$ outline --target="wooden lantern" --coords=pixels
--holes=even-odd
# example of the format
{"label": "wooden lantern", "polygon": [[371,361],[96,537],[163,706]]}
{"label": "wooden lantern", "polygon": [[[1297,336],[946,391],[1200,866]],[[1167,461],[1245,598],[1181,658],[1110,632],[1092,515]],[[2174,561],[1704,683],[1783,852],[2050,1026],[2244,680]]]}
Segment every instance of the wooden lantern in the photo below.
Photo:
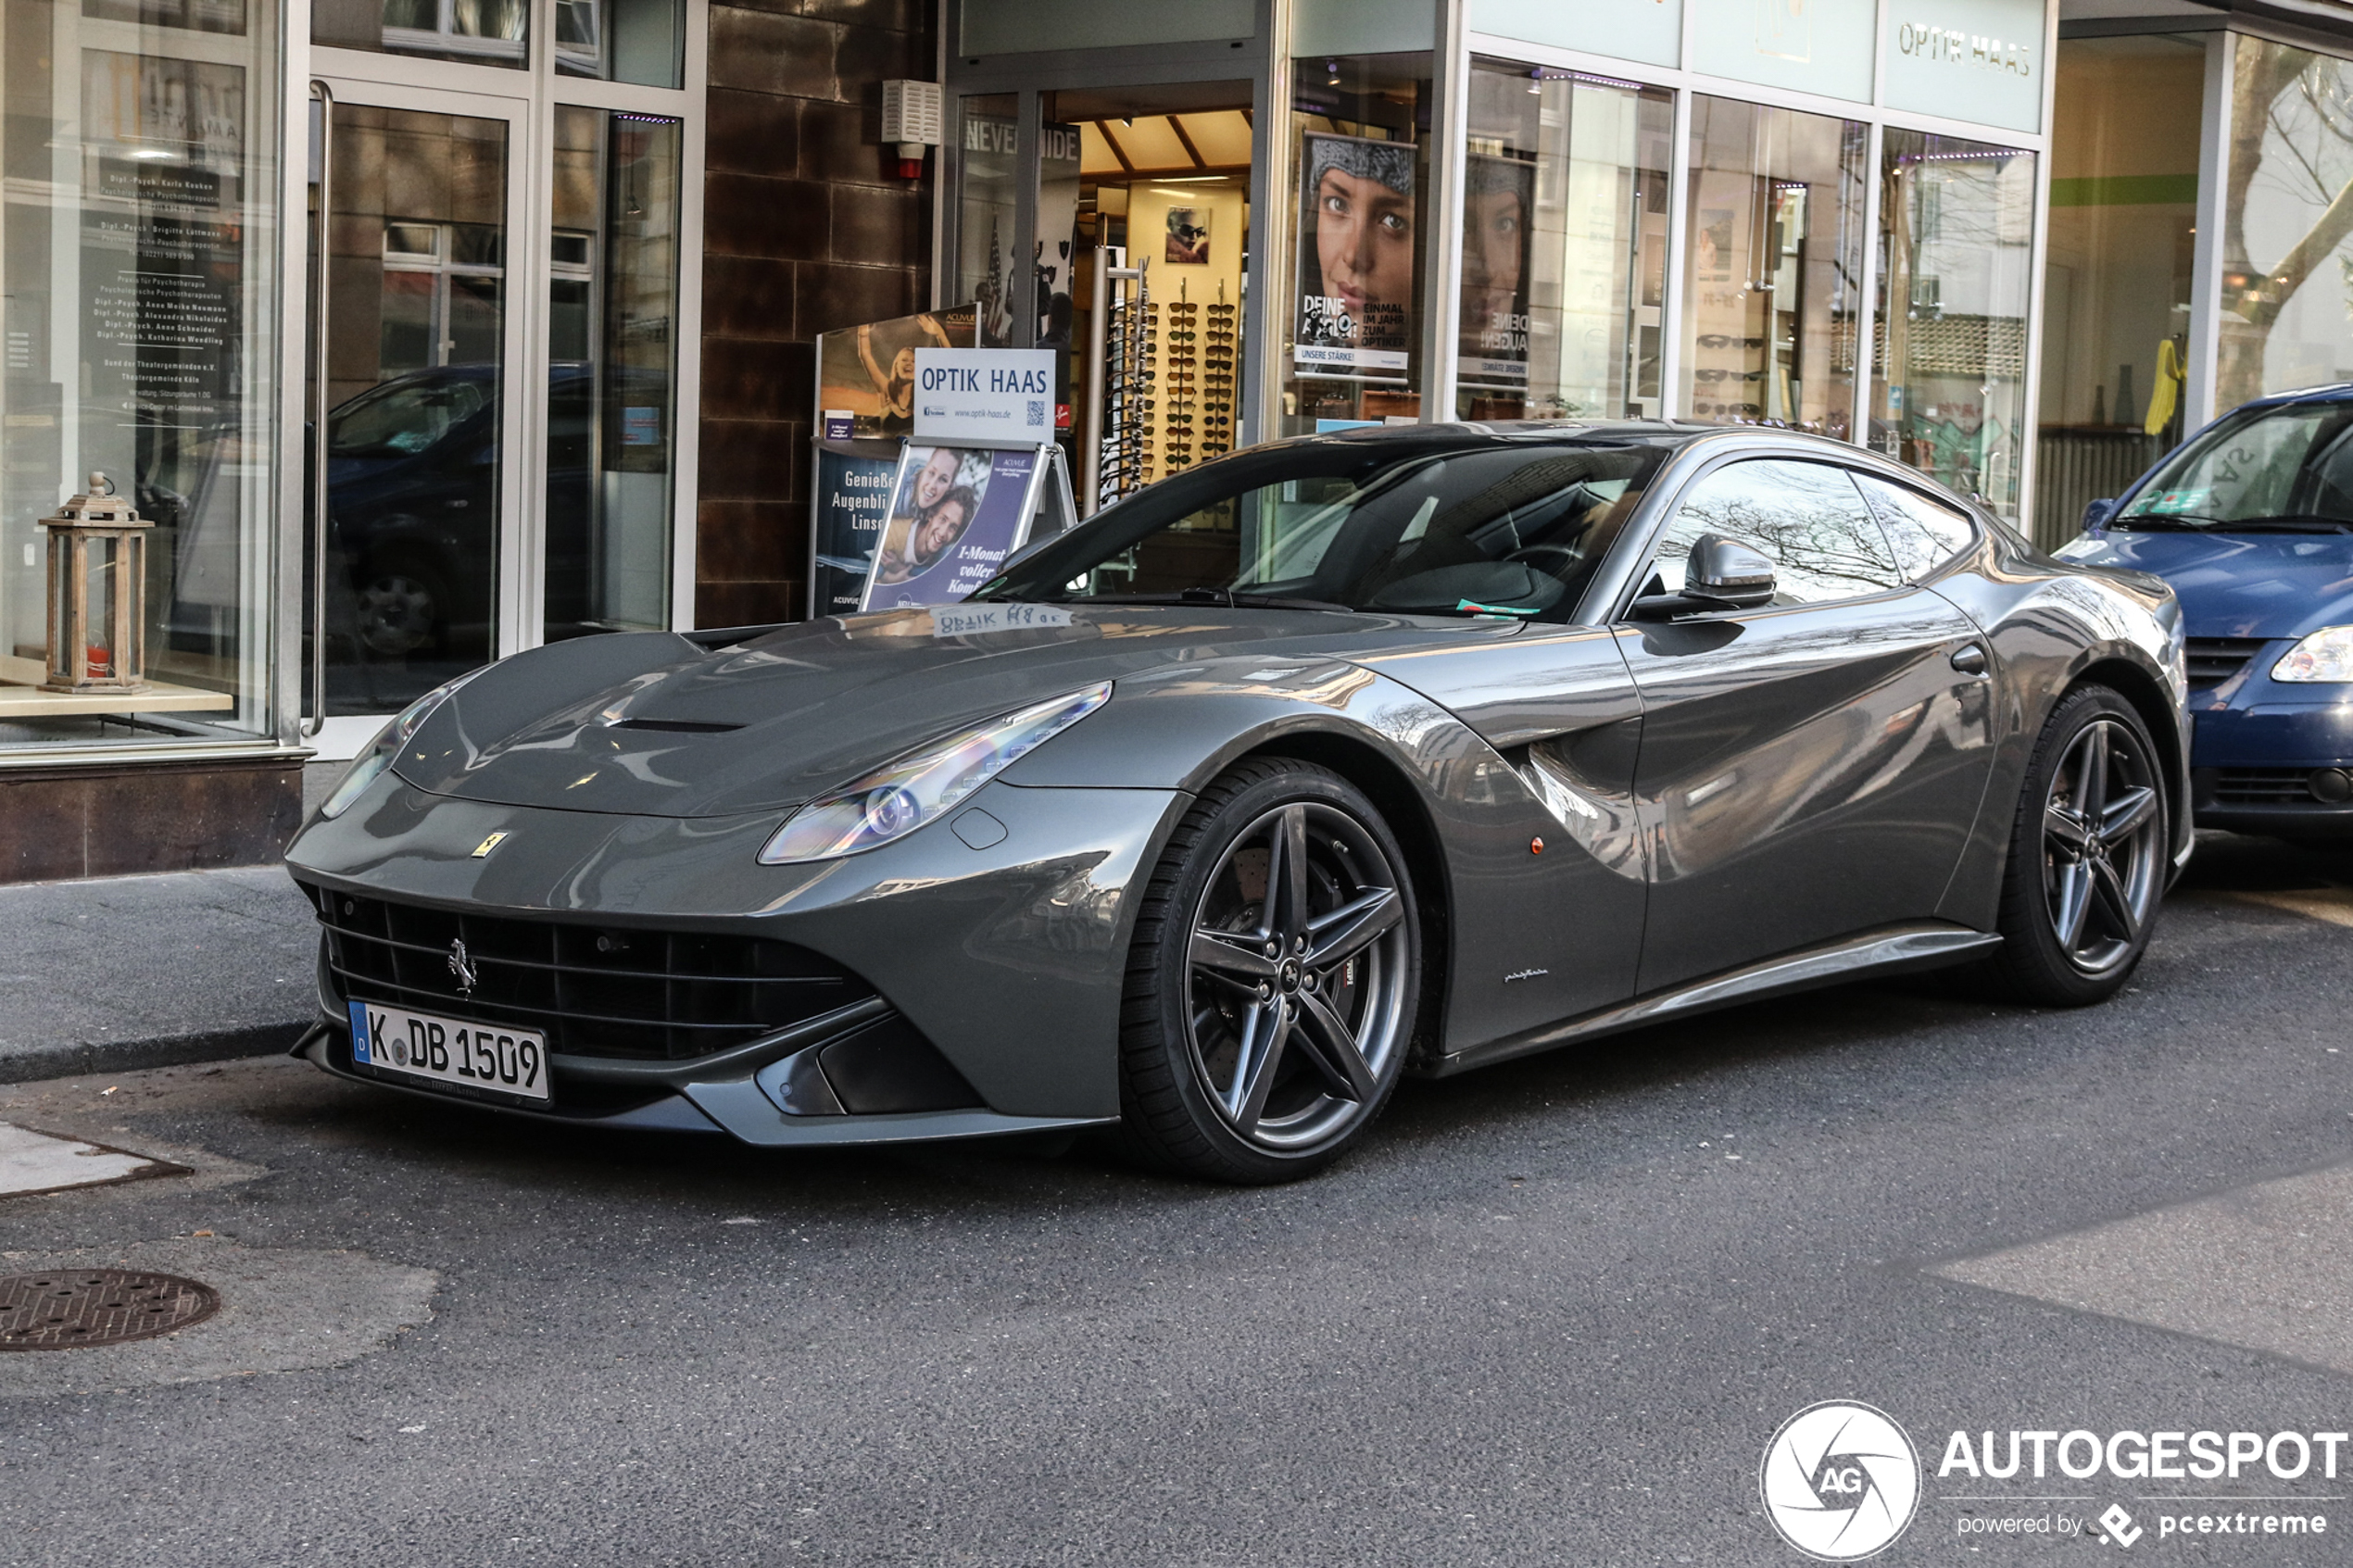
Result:
{"label": "wooden lantern", "polygon": [[112,483],[102,473],[93,472],[87,492],[71,497],[57,514],[40,521],[49,532],[47,597],[47,690],[72,693],[137,692],[145,689],[145,534],[153,524],[140,519],[133,507],[114,495]]}

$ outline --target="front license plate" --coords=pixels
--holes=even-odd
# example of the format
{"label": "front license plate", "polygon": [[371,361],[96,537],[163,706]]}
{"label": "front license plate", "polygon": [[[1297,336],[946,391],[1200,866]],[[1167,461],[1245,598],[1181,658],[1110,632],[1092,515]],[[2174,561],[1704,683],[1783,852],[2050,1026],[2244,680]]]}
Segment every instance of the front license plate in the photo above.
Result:
{"label": "front license plate", "polygon": [[549,1098],[545,1035],[535,1031],[421,1013],[354,999],[348,1003],[354,1061],[401,1075],[482,1089],[545,1103]]}

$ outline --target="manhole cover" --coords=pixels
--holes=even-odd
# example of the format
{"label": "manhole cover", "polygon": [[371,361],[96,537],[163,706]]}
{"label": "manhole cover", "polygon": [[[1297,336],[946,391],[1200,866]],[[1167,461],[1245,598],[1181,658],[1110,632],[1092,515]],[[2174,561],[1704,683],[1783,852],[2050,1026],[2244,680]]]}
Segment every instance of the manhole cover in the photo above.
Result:
{"label": "manhole cover", "polygon": [[63,1349],[121,1343],[157,1336],[204,1321],[220,1309],[220,1297],[214,1289],[198,1282],[169,1274],[112,1269],[80,1269],[0,1277],[0,1351]]}

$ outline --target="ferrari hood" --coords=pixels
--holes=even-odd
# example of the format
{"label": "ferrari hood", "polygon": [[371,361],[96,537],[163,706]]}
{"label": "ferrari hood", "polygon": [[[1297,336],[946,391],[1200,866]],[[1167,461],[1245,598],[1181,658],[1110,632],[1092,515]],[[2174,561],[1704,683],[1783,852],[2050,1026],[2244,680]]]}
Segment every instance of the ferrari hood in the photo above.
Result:
{"label": "ferrari hood", "polygon": [[1511,636],[1517,625],[1324,612],[1218,608],[976,605],[815,621],[711,653],[670,633],[578,639],[519,656],[484,671],[439,708],[402,751],[395,771],[422,790],[486,802],[664,817],[727,816],[787,809],[948,733],[1082,687],[1178,665],[1310,654],[1340,658],[1475,635]]}
{"label": "ferrari hood", "polygon": [[2066,549],[2068,559],[2147,571],[2171,584],[2183,607],[2186,634],[2193,637],[2296,637],[2321,627],[2353,621],[2353,534],[2246,533],[2172,532],[2136,533],[2116,529],[2104,537],[2078,539]]}

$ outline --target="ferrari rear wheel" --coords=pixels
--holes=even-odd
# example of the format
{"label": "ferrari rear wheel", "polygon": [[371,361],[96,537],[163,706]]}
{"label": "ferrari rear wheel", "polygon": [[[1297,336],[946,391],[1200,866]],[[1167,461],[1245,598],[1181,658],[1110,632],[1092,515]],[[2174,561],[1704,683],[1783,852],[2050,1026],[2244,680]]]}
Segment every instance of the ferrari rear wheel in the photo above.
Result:
{"label": "ferrari rear wheel", "polygon": [[2037,743],[2020,803],[2005,881],[2001,918],[2004,945],[1987,968],[1997,988],[2020,1000],[2045,1005],[2082,1006],[2107,999],[2123,985],[2145,951],[2166,880],[2169,813],[2157,750],[2138,712],[2111,688],[2087,685],[2070,694],[2057,709]]}
{"label": "ferrari rear wheel", "polygon": [[1365,1132],[1401,1076],[1419,1002],[1419,942],[1415,900],[1401,848],[1370,800],[1336,772],[1284,758],[1241,762],[1207,788],[1181,823],[1146,892],[1128,968],[1122,1029],[1122,1097],[1126,1141],[1149,1161],[1210,1179],[1257,1185],[1298,1178],[1328,1163]]}

